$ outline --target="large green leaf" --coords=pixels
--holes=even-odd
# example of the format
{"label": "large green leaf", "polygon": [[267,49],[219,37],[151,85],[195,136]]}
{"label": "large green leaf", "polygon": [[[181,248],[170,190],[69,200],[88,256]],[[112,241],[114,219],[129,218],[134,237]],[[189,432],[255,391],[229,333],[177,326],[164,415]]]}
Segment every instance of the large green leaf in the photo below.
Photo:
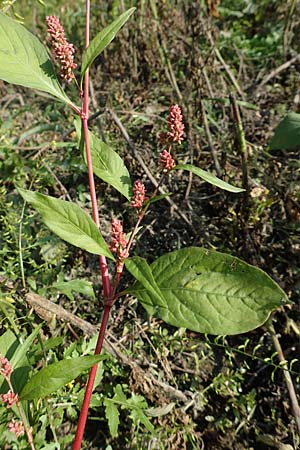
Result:
{"label": "large green leaf", "polygon": [[99,362],[100,360],[104,358],[103,355],[95,355],[91,356],[84,356],[65,360],[54,363],[43,368],[30,379],[23,389],[20,396],[20,400],[31,400],[45,397],[56,391],[77,377],[83,372]]}
{"label": "large green leaf", "polygon": [[81,70],[81,84],[85,73],[88,68],[93,62],[115,37],[116,34],[120,29],[127,21],[132,14],[136,8],[131,8],[125,12],[113,22],[96,35],[89,45],[85,50],[83,54]]}
{"label": "large green leaf", "polygon": [[[226,254],[195,247],[191,247],[170,253],[159,258],[151,265],[152,275],[155,281],[155,292],[159,289],[165,302],[161,305],[161,296],[154,295],[145,282],[145,269],[141,272],[138,268],[139,260],[134,257],[126,260],[126,267],[138,281],[126,291],[137,297],[149,314],[154,315],[172,325],[204,333],[219,335],[227,335],[247,332],[263,324],[274,309],[288,301],[286,294],[268,275],[261,270],[244,262],[237,258]],[[146,281],[151,284],[151,278]],[[144,261],[141,266],[146,266]]]}
{"label": "large green leaf", "polygon": [[197,176],[201,178],[205,181],[222,189],[235,193],[239,193],[244,191],[244,189],[233,186],[226,182],[220,179],[209,172],[203,170],[193,165],[187,164],[179,164],[175,166],[173,170],[186,170],[193,173]]}
{"label": "large green leaf", "polygon": [[19,192],[25,200],[29,203],[40,213],[45,224],[56,234],[62,239],[74,245],[91,253],[108,257],[114,259],[108,247],[96,225],[88,214],[77,205],[73,203],[58,199],[38,193],[18,188]]}
{"label": "large green leaf", "polygon": [[23,26],[11,18],[0,12],[0,79],[7,82],[43,91],[49,93],[65,103],[72,105],[72,102],[64,92],[57,79],[55,71],[51,61],[49,58],[47,50],[38,39]]}
{"label": "large green leaf", "polygon": [[[106,144],[89,131],[90,148],[93,166],[93,171],[99,178],[112,186],[129,200],[132,195],[132,187],[129,173],[121,157]],[[79,142],[83,143],[81,131],[80,121],[76,119],[75,124]]]}
{"label": "large green leaf", "polygon": [[151,296],[154,300],[156,305],[159,305],[164,308],[165,300],[162,293],[153,276],[151,269],[144,258],[136,256],[131,258],[127,258],[125,261],[125,265],[126,267],[142,285]]}
{"label": "large green leaf", "polygon": [[294,113],[288,113],[284,118],[279,124],[276,128],[274,135],[271,140],[270,145],[270,150],[283,149],[289,150],[295,148],[300,147],[300,114]]}

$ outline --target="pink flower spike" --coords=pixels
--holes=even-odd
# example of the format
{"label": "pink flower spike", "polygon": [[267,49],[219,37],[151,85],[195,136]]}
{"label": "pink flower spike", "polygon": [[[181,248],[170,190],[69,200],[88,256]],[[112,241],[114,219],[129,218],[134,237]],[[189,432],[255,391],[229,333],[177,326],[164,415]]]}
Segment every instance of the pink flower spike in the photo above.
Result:
{"label": "pink flower spike", "polygon": [[4,376],[4,377],[9,379],[11,374],[13,371],[13,369],[10,363],[7,358],[5,358],[0,355],[0,374]]}
{"label": "pink flower spike", "polygon": [[7,405],[6,404],[7,409],[11,408],[18,400],[18,395],[11,391],[9,391],[5,394],[1,394],[0,397],[4,404],[5,402]]}
{"label": "pink flower spike", "polygon": [[160,160],[159,162],[164,171],[169,171],[175,167],[175,162],[173,158],[170,153],[166,150],[165,150],[161,153],[160,154]]}
{"label": "pink flower spike", "polygon": [[24,434],[25,431],[23,423],[19,421],[18,421],[13,420],[8,423],[8,428],[10,432],[14,433],[18,437],[23,434]]}
{"label": "pink flower spike", "polygon": [[167,123],[168,123],[168,130],[167,135],[170,141],[175,143],[176,142],[180,144],[183,139],[184,131],[183,117],[182,116],[181,108],[177,104],[171,106],[169,115]]}
{"label": "pink flower spike", "polygon": [[147,200],[147,198],[145,195],[145,187],[141,180],[136,180],[133,187],[133,199],[131,203],[131,206],[139,211],[142,207],[145,200]]}
{"label": "pink flower spike", "polygon": [[125,233],[123,232],[123,228],[121,222],[117,219],[113,219],[112,224],[111,238],[111,242],[109,247],[111,251],[117,253],[118,259],[123,260],[128,257],[128,253],[126,249],[127,241]]}
{"label": "pink flower spike", "polygon": [[59,63],[61,70],[60,74],[69,84],[75,77],[73,72],[77,65],[73,60],[74,58],[73,56],[75,52],[74,46],[67,41],[64,34],[64,29],[60,23],[59,19],[55,16],[47,16],[46,21],[48,26],[49,42],[51,43],[54,57]]}

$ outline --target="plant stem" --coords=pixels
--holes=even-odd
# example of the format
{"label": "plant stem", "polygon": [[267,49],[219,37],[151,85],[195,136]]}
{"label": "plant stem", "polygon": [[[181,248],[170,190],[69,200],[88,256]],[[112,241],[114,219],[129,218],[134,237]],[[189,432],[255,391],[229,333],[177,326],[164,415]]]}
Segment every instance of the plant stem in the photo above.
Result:
{"label": "plant stem", "polygon": [[[72,450],[80,450],[86,423],[90,401],[92,395],[93,387],[98,365],[94,365],[90,371],[89,377],[81,410],[74,442],[73,445]],[[111,308],[111,306],[104,306],[104,310],[103,314],[97,343],[95,351],[95,354],[99,354],[101,351]]]}
{"label": "plant stem", "polygon": [[21,274],[22,281],[22,285],[25,290],[26,288],[26,284],[25,277],[23,260],[22,247],[22,226],[24,215],[25,210],[26,206],[26,201],[24,201],[21,213],[20,221],[19,226],[18,246],[19,248],[19,258]]}
{"label": "plant stem", "polygon": [[[28,442],[30,446],[31,450],[35,450],[35,448],[32,435],[32,431],[30,427],[28,427],[27,420],[22,406],[19,400],[16,401],[16,406],[18,410],[22,423],[23,423]],[[11,392],[15,392],[11,382],[9,377],[5,377],[5,379],[9,387]]]}
{"label": "plant stem", "polygon": [[[111,307],[116,299],[116,292],[123,270],[124,265],[123,263],[116,266],[118,267],[112,287],[110,297],[106,301],[106,305]],[[139,213],[138,219],[131,233],[126,249],[129,254],[129,252],[134,238],[137,232],[139,226],[144,217],[148,210],[151,204],[149,201],[140,214]],[[166,175],[165,171],[161,177],[157,185],[155,190],[151,196],[150,200],[156,196],[163,181]]]}
{"label": "plant stem", "polygon": [[[91,198],[93,219],[99,229],[100,229],[100,223],[97,202],[97,200],[91,154],[88,127],[89,105],[89,72],[88,69],[85,73],[84,81],[83,104],[81,113],[81,117],[84,135],[87,165],[88,171],[89,187]],[[100,255],[99,260],[101,271],[104,299],[104,309],[97,343],[94,354],[100,354],[102,349],[106,329],[109,317],[111,306],[106,305],[106,300],[109,298],[111,290],[107,263],[105,257]],[[91,368],[85,392],[83,403],[78,421],[76,433],[73,445],[73,450],[80,450],[86,424],[90,402],[92,394],[94,382],[98,365],[96,364]],[[86,16],[85,39],[85,47],[87,48],[89,44],[90,5],[90,1],[86,0]]]}

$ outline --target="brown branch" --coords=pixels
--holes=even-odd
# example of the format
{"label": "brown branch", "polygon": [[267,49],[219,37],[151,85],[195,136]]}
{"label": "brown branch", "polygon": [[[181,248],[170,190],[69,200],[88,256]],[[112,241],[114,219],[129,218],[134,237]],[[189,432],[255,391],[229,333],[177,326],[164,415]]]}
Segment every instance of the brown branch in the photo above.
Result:
{"label": "brown branch", "polygon": [[288,367],[287,360],[286,360],[279,340],[277,336],[273,325],[270,318],[267,327],[270,333],[272,338],[273,344],[277,352],[279,360],[283,369],[283,373],[285,381],[289,394],[293,413],[296,423],[299,435],[300,433],[300,409],[297,397],[291,376]]}

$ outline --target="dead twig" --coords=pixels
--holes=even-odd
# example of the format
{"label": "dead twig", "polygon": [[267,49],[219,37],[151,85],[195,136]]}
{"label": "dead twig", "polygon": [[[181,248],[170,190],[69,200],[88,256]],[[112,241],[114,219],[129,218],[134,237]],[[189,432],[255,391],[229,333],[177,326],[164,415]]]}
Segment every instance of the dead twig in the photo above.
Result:
{"label": "dead twig", "polygon": [[234,94],[230,94],[229,98],[231,106],[233,122],[234,123],[236,147],[237,151],[241,158],[242,166],[242,173],[243,179],[242,183],[245,190],[244,197],[244,201],[248,204],[249,188],[249,184],[248,161],[248,154],[246,141],[242,122],[239,108]]}
{"label": "dead twig", "polygon": [[277,352],[278,358],[280,362],[281,366],[283,370],[283,374],[285,381],[289,394],[290,399],[293,413],[296,423],[299,435],[300,435],[300,409],[297,397],[291,376],[288,367],[287,360],[286,360],[279,340],[276,334],[271,318],[267,324],[268,331],[270,332],[274,347]]}
{"label": "dead twig", "polygon": [[203,103],[202,99],[200,99],[199,102],[200,111],[201,117],[209,147],[214,163],[215,167],[218,177],[222,177],[222,172],[220,164],[218,158],[216,150],[215,150],[210,130],[208,121]]}
{"label": "dead twig", "polygon": [[217,59],[218,59],[236,90],[243,99],[245,99],[245,95],[232,71],[231,71],[230,67],[225,61],[217,47],[215,42],[210,32],[208,30],[207,35],[209,40],[211,44],[214,49],[214,53],[215,53]]}
{"label": "dead twig", "polygon": [[298,54],[290,60],[284,63],[278,67],[272,70],[269,74],[265,76],[255,89],[255,93],[258,91],[273,78],[277,76],[278,74],[287,69],[294,63],[298,60],[300,59],[300,54]]}

